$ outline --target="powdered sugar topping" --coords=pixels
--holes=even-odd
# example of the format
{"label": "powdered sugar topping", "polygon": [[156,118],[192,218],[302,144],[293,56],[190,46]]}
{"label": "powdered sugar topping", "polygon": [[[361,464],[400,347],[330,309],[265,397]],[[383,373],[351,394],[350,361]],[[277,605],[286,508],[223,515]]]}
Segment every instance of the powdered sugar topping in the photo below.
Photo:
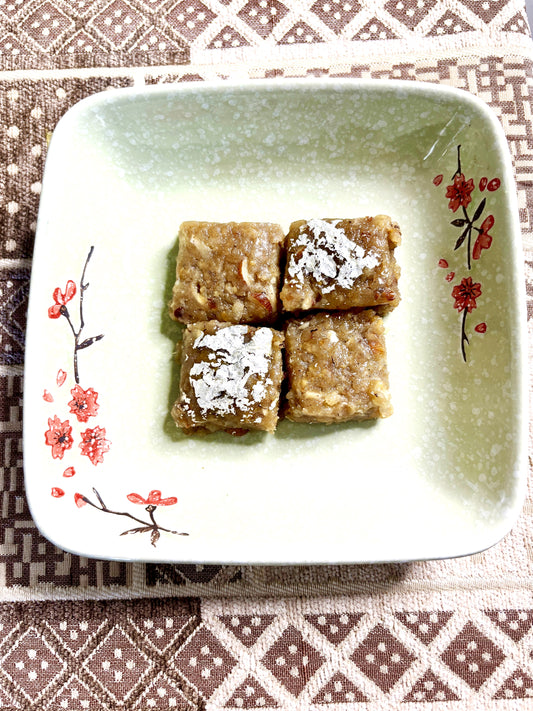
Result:
{"label": "powdered sugar topping", "polygon": [[[365,253],[364,249],[349,239],[343,229],[337,226],[340,220],[335,220],[330,222],[319,219],[312,219],[300,227],[300,233],[294,243],[296,253],[292,253],[289,259],[288,270],[289,275],[303,284],[304,277],[312,276],[319,285],[323,286],[322,293],[329,293],[337,286],[344,288],[351,288],[356,280],[363,272],[364,268],[375,268],[379,263],[379,259],[374,253]],[[297,248],[302,246],[303,250]]]}
{"label": "powdered sugar topping", "polygon": [[[266,387],[270,380],[264,377],[268,374],[272,350],[272,331],[268,328],[258,328],[247,342],[245,337],[249,332],[248,328],[242,324],[222,328],[214,334],[205,334],[197,338],[192,346],[196,349],[205,348],[210,350],[207,361],[195,363],[190,369],[190,381],[196,397],[197,404],[204,415],[207,411],[222,414],[234,413],[236,409],[245,411],[262,401],[266,394]],[[249,379],[255,375],[260,376],[252,387],[248,386]]]}

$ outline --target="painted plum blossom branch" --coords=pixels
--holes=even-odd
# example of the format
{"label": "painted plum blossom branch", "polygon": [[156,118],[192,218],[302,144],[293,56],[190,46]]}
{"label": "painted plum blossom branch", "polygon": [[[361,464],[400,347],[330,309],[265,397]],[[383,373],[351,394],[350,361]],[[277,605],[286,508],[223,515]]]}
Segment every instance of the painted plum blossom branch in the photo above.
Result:
{"label": "painted plum blossom branch", "polygon": [[[464,228],[454,246],[454,251],[460,248],[466,240],[467,248],[467,267],[470,271],[472,266],[471,260],[476,260],[480,258],[482,250],[490,248],[493,239],[489,232],[494,225],[494,217],[490,214],[479,227],[475,223],[481,218],[486,206],[487,199],[484,197],[477,206],[472,216],[470,216],[467,209],[472,201],[472,194],[475,189],[473,178],[466,179],[461,166],[461,146],[457,145],[457,168],[452,178],[452,184],[447,186],[446,196],[449,200],[449,209],[456,213],[459,208],[462,208],[463,217],[453,219],[451,224],[458,228]],[[489,182],[486,178],[482,178],[479,186],[482,192],[486,188],[491,192],[498,189],[500,185],[500,180],[495,178]],[[472,249],[472,236],[476,231],[478,235]]]}
{"label": "painted plum blossom branch", "polygon": [[80,339],[85,325],[83,311],[83,305],[84,295],[89,286],[85,281],[86,270],[94,250],[94,246],[91,246],[84,265],[80,281],[79,306],[79,327],[76,329],[72,320],[67,304],[73,299],[77,292],[77,288],[75,282],[70,279],[67,283],[64,292],[58,287],[54,290],[53,295],[54,304],[48,309],[48,314],[49,318],[56,319],[62,316],[66,318],[74,337],[73,360],[73,366],[75,382],[79,385],[78,352],[92,345],[103,338],[103,334],[87,338],[82,341]]}
{"label": "painted plum blossom branch", "polygon": [[[452,220],[451,225],[462,230],[453,247],[454,253],[465,244],[467,253],[466,266],[468,271],[472,271],[472,262],[480,259],[483,251],[490,249],[494,237],[490,233],[495,223],[494,215],[488,214],[479,225],[487,204],[487,198],[483,197],[472,212],[469,207],[472,202],[476,186],[473,178],[466,178],[461,163],[461,145],[457,145],[457,168],[451,179],[452,183],[446,186],[445,196],[448,200],[448,208],[455,213],[461,208],[462,216]],[[463,361],[467,362],[466,346],[471,344],[466,330],[468,316],[477,306],[477,300],[482,294],[481,284],[469,276],[463,278],[453,287],[451,295],[454,300],[454,307],[462,315],[460,349]],[[499,189],[501,182],[496,176],[490,180],[483,176],[479,181],[478,188],[481,193],[486,190],[493,192]],[[483,322],[474,326],[474,331],[481,334],[486,333],[487,324]],[[444,278],[451,283],[456,277],[456,271],[449,271]],[[450,265],[447,259],[441,258],[438,263],[440,267],[448,269]],[[439,186],[444,179],[441,173],[433,179],[434,186]]]}
{"label": "painted plum blossom branch", "polygon": [[458,312],[463,314],[461,324],[461,351],[463,359],[466,363],[466,355],[465,344],[470,343],[466,331],[466,321],[468,313],[471,313],[477,306],[476,300],[482,293],[480,283],[474,283],[471,277],[467,277],[462,279],[459,285],[454,286],[452,292],[452,296],[455,300],[454,308],[458,309]]}
{"label": "painted plum blossom branch", "polygon": [[137,517],[126,511],[118,511],[110,509],[104,502],[98,491],[93,487],[93,491],[98,501],[98,505],[92,501],[85,495],[78,493],[74,495],[76,505],[80,508],[87,504],[96,509],[105,513],[126,517],[142,525],[129,529],[119,534],[122,536],[130,534],[145,533],[150,533],[151,544],[155,547],[160,537],[162,531],[181,536],[187,536],[190,534],[183,532],[179,532],[160,526],[155,519],[155,512],[158,506],[170,506],[177,503],[177,498],[173,497],[161,498],[161,492],[157,490],[151,491],[146,498],[134,493],[127,494],[127,499],[134,504],[146,505],[145,510],[148,514],[149,520],[147,521]]}

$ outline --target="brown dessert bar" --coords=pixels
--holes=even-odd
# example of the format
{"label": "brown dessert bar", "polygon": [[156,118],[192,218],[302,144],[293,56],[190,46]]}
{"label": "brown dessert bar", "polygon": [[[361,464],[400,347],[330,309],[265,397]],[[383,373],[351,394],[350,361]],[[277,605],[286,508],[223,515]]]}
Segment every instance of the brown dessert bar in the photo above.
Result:
{"label": "brown dessert bar", "polygon": [[265,223],[236,223],[184,222],[180,227],[178,239],[179,245],[176,268],[176,280],[169,309],[172,318],[183,323],[192,323],[211,319],[234,323],[269,323],[274,321],[279,312],[280,251],[285,236],[280,225]]}
{"label": "brown dessert bar", "polygon": [[281,297],[284,310],[289,312],[313,309],[342,309],[373,306],[384,304],[395,307],[399,301],[398,279],[400,271],[394,256],[394,250],[401,240],[400,228],[386,215],[353,219],[316,219],[292,222],[287,239],[287,260]]}
{"label": "brown dessert bar", "polygon": [[283,334],[268,327],[256,327],[208,321],[188,325],[184,333],[181,356],[180,396],[172,408],[172,415],[177,425],[186,432],[211,432],[219,430],[265,430],[271,432],[275,430],[278,419],[280,388],[283,375],[281,351],[284,339]]}
{"label": "brown dessert bar", "polygon": [[285,331],[286,367],[288,378],[288,389],[285,413],[288,419],[298,422],[318,422],[327,423],[388,417],[392,412],[389,396],[383,321],[372,309],[359,312],[347,311],[330,313],[320,312],[298,320],[289,320]]}

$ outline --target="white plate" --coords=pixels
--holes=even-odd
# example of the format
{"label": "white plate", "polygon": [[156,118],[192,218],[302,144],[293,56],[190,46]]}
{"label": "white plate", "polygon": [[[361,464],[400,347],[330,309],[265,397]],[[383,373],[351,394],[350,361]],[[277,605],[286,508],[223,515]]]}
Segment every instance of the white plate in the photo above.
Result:
{"label": "white plate", "polygon": [[[489,109],[472,95],[447,88],[409,82],[284,81],[161,87],[104,92],[78,103],[60,122],[53,135],[45,170],[34,258],[28,325],[24,409],[24,460],[27,492],[33,517],[44,535],[62,548],[87,556],[128,560],[191,562],[290,563],[391,561],[464,555],[491,546],[512,527],[524,496],[527,416],[521,246],[511,162],[502,129]],[[187,438],[175,429],[168,412],[177,390],[173,353],[179,330],[165,313],[173,278],[178,226],[185,220],[289,222],[310,217],[346,217],[388,213],[402,226],[403,244],[397,251],[402,268],[402,304],[385,320],[394,416],[380,422],[329,426],[281,423],[276,434]],[[76,413],[73,351],[79,326],[82,273],[85,267],[82,330],[77,339],[79,374],[79,392],[86,408]],[[453,248],[467,225],[473,228],[459,249]]]}

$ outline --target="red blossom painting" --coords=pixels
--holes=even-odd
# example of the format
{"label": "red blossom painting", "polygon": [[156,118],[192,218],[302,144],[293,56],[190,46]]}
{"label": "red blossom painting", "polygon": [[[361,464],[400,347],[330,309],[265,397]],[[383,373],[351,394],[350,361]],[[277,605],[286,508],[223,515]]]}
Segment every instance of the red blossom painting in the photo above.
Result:
{"label": "red blossom painting", "polygon": [[82,455],[87,456],[93,465],[96,465],[103,462],[103,454],[109,451],[111,443],[106,438],[106,429],[95,426],[94,428],[90,428],[81,433],[81,441],[79,445]]}
{"label": "red blossom painting", "polygon": [[[82,339],[82,334],[85,328],[84,301],[89,284],[86,280],[86,270],[95,248],[91,247],[86,258],[79,283],[69,278],[64,288],[57,287],[52,290],[52,304],[48,309],[47,316],[53,320],[65,318],[74,341],[73,354],[73,367],[69,372],[74,381],[73,387],[61,389],[67,380],[68,372],[60,366],[55,374],[55,385],[49,389],[54,390],[54,394],[44,387],[42,398],[47,403],[52,404],[56,413],[48,418],[48,428],[44,434],[45,444],[50,447],[52,459],[67,460],[57,472],[64,482],[62,486],[69,484],[69,480],[77,473],[72,461],[82,456],[94,466],[104,463],[104,454],[109,451],[111,443],[107,436],[106,428],[99,425],[84,429],[80,425],[86,425],[90,418],[97,418],[99,411],[98,392],[92,387],[81,387],[78,352],[87,348],[103,338],[102,334]],[[66,493],[62,488],[54,485],[50,490],[53,497],[58,498]],[[64,408],[64,415],[56,414],[60,407]],[[74,443],[78,443],[78,448],[74,448]]]}
{"label": "red blossom painting", "polygon": [[89,418],[96,416],[99,408],[97,401],[98,394],[92,387],[85,390],[79,385],[76,385],[71,391],[72,399],[68,404],[71,413],[75,414],[79,422],[87,422]]}
{"label": "red blossom painting", "polygon": [[466,208],[472,200],[471,195],[474,189],[474,183],[472,179],[466,180],[464,175],[461,173],[456,173],[453,179],[453,184],[448,186],[447,187],[446,197],[449,198],[449,209],[455,212],[461,207]]}
{"label": "red blossom painting", "polygon": [[[55,320],[61,317],[66,319],[74,341],[72,369],[68,374],[75,382],[63,388],[68,376],[64,368],[59,368],[55,376],[55,396],[45,388],[40,392],[47,407],[57,412],[60,405],[64,408],[65,418],[55,413],[48,418],[48,428],[44,434],[45,445],[50,447],[52,459],[66,460],[57,469],[57,477],[61,476],[61,486],[57,486],[57,482],[51,482],[48,490],[54,499],[70,502],[78,509],[93,509],[122,519],[129,519],[137,524],[132,528],[123,531],[118,535],[147,534],[151,544],[155,548],[163,533],[181,536],[190,535],[161,525],[156,516],[160,507],[173,507],[179,502],[176,496],[163,496],[160,490],[152,489],[146,495],[133,492],[125,495],[126,510],[107,507],[97,488],[92,489],[94,497],[90,498],[84,494],[74,490],[73,485],[77,487],[85,481],[90,464],[95,466],[104,464],[104,455],[110,451],[111,443],[107,436],[107,428],[98,424],[87,425],[90,419],[100,417],[99,392],[93,387],[81,386],[78,353],[104,338],[102,334],[81,339],[85,327],[84,308],[84,297],[89,286],[85,278],[87,266],[95,248],[91,247],[84,265],[78,287],[73,280],[68,280],[64,289],[57,287],[52,292],[53,304],[48,309],[48,317]],[[73,317],[68,306],[78,297],[77,317]],[[139,505],[144,507],[145,514],[137,515]]]}
{"label": "red blossom painting", "polygon": [[145,510],[148,514],[148,520],[142,519],[128,511],[121,511],[109,508],[104,502],[102,496],[94,487],[93,492],[98,503],[96,503],[88,497],[78,492],[74,493],[74,500],[77,507],[81,508],[87,505],[102,512],[112,515],[128,518],[142,525],[124,531],[119,535],[123,536],[131,534],[145,533],[149,533],[151,544],[155,547],[161,536],[161,531],[180,536],[187,536],[190,534],[183,532],[179,532],[162,526],[155,520],[155,514],[158,506],[171,506],[177,504],[177,498],[173,496],[164,498],[161,497],[161,492],[157,490],[151,491],[147,497],[143,497],[138,494],[134,493],[127,495],[127,499],[134,504],[138,504],[145,505]]}
{"label": "red blossom painting", "polygon": [[452,291],[452,296],[455,300],[454,308],[455,308],[460,312],[464,311],[471,313],[473,309],[477,307],[476,299],[481,295],[481,284],[477,283],[473,283],[471,276],[466,278],[463,278],[460,284],[455,286]]}
{"label": "red blossom painting", "polygon": [[66,450],[71,449],[73,444],[72,429],[68,420],[63,421],[57,416],[48,419],[48,429],[45,433],[45,444],[51,447],[51,454],[54,459],[63,459]]}
{"label": "red blossom painting", "polygon": [[472,253],[472,258],[475,260],[480,259],[482,250],[489,249],[492,243],[492,237],[489,233],[489,231],[494,225],[494,217],[490,214],[481,225],[479,234],[474,244],[474,247]]}
{"label": "red blossom painting", "polygon": [[147,497],[145,498],[136,493],[130,493],[127,497],[129,501],[136,504],[147,505],[166,506],[175,505],[177,502],[177,498],[173,497],[161,498],[161,491],[154,490],[149,493]]}
{"label": "red blossom painting", "polygon": [[64,293],[59,287],[53,290],[53,297],[54,303],[48,310],[48,316],[53,319],[59,318],[61,315],[65,315],[69,312],[66,307],[67,303],[72,300],[76,293],[76,284],[71,280],[69,280],[66,285]]}
{"label": "red blossom painting", "polygon": [[[74,339],[73,356],[73,366],[74,378],[77,385],[80,381],[79,372],[78,355],[79,351],[87,348],[103,338],[103,334],[82,339],[82,333],[85,327],[84,316],[84,297],[89,285],[85,280],[86,270],[93,253],[95,247],[91,247],[87,256],[80,280],[79,295],[79,312],[78,325],[76,326],[67,305],[75,296],[78,292],[76,284],[73,280],[68,280],[64,292],[57,286],[53,291],[52,297],[54,302],[48,309],[48,316],[52,319],[57,319],[63,316],[66,320],[72,333]],[[59,370],[57,377],[58,386],[62,377]]]}
{"label": "red blossom painting", "polygon": [[[448,207],[452,212],[460,215],[451,220],[451,225],[460,232],[453,247],[453,252],[458,254],[461,249],[466,252],[466,270],[471,272],[475,263],[481,259],[484,251],[489,250],[493,243],[494,236],[491,232],[495,225],[495,218],[493,214],[484,215],[487,207],[487,197],[476,196],[476,181],[471,177],[467,178],[461,164],[461,145],[457,149],[457,167],[450,184],[446,185],[445,197],[448,201]],[[467,353],[466,346],[470,344],[469,336],[467,332],[467,318],[478,305],[478,300],[482,294],[482,285],[470,275],[462,277],[459,273],[458,280],[453,287],[451,293],[454,308],[461,314],[461,326],[460,349],[463,360],[467,363]],[[490,193],[499,189],[501,185],[501,178],[483,176],[477,180],[477,187],[480,193],[486,190]],[[445,275],[445,280],[450,283],[454,281],[460,267],[458,266]],[[451,263],[449,257],[441,257],[438,261],[438,267],[448,269]],[[487,330],[486,321],[474,326],[474,332],[483,335]],[[442,184],[443,174],[439,174],[432,181],[437,188]]]}
{"label": "red blossom painting", "polygon": [[87,503],[86,499],[83,495],[79,493],[75,493],[74,496],[74,500],[77,507],[80,508],[84,507]]}

